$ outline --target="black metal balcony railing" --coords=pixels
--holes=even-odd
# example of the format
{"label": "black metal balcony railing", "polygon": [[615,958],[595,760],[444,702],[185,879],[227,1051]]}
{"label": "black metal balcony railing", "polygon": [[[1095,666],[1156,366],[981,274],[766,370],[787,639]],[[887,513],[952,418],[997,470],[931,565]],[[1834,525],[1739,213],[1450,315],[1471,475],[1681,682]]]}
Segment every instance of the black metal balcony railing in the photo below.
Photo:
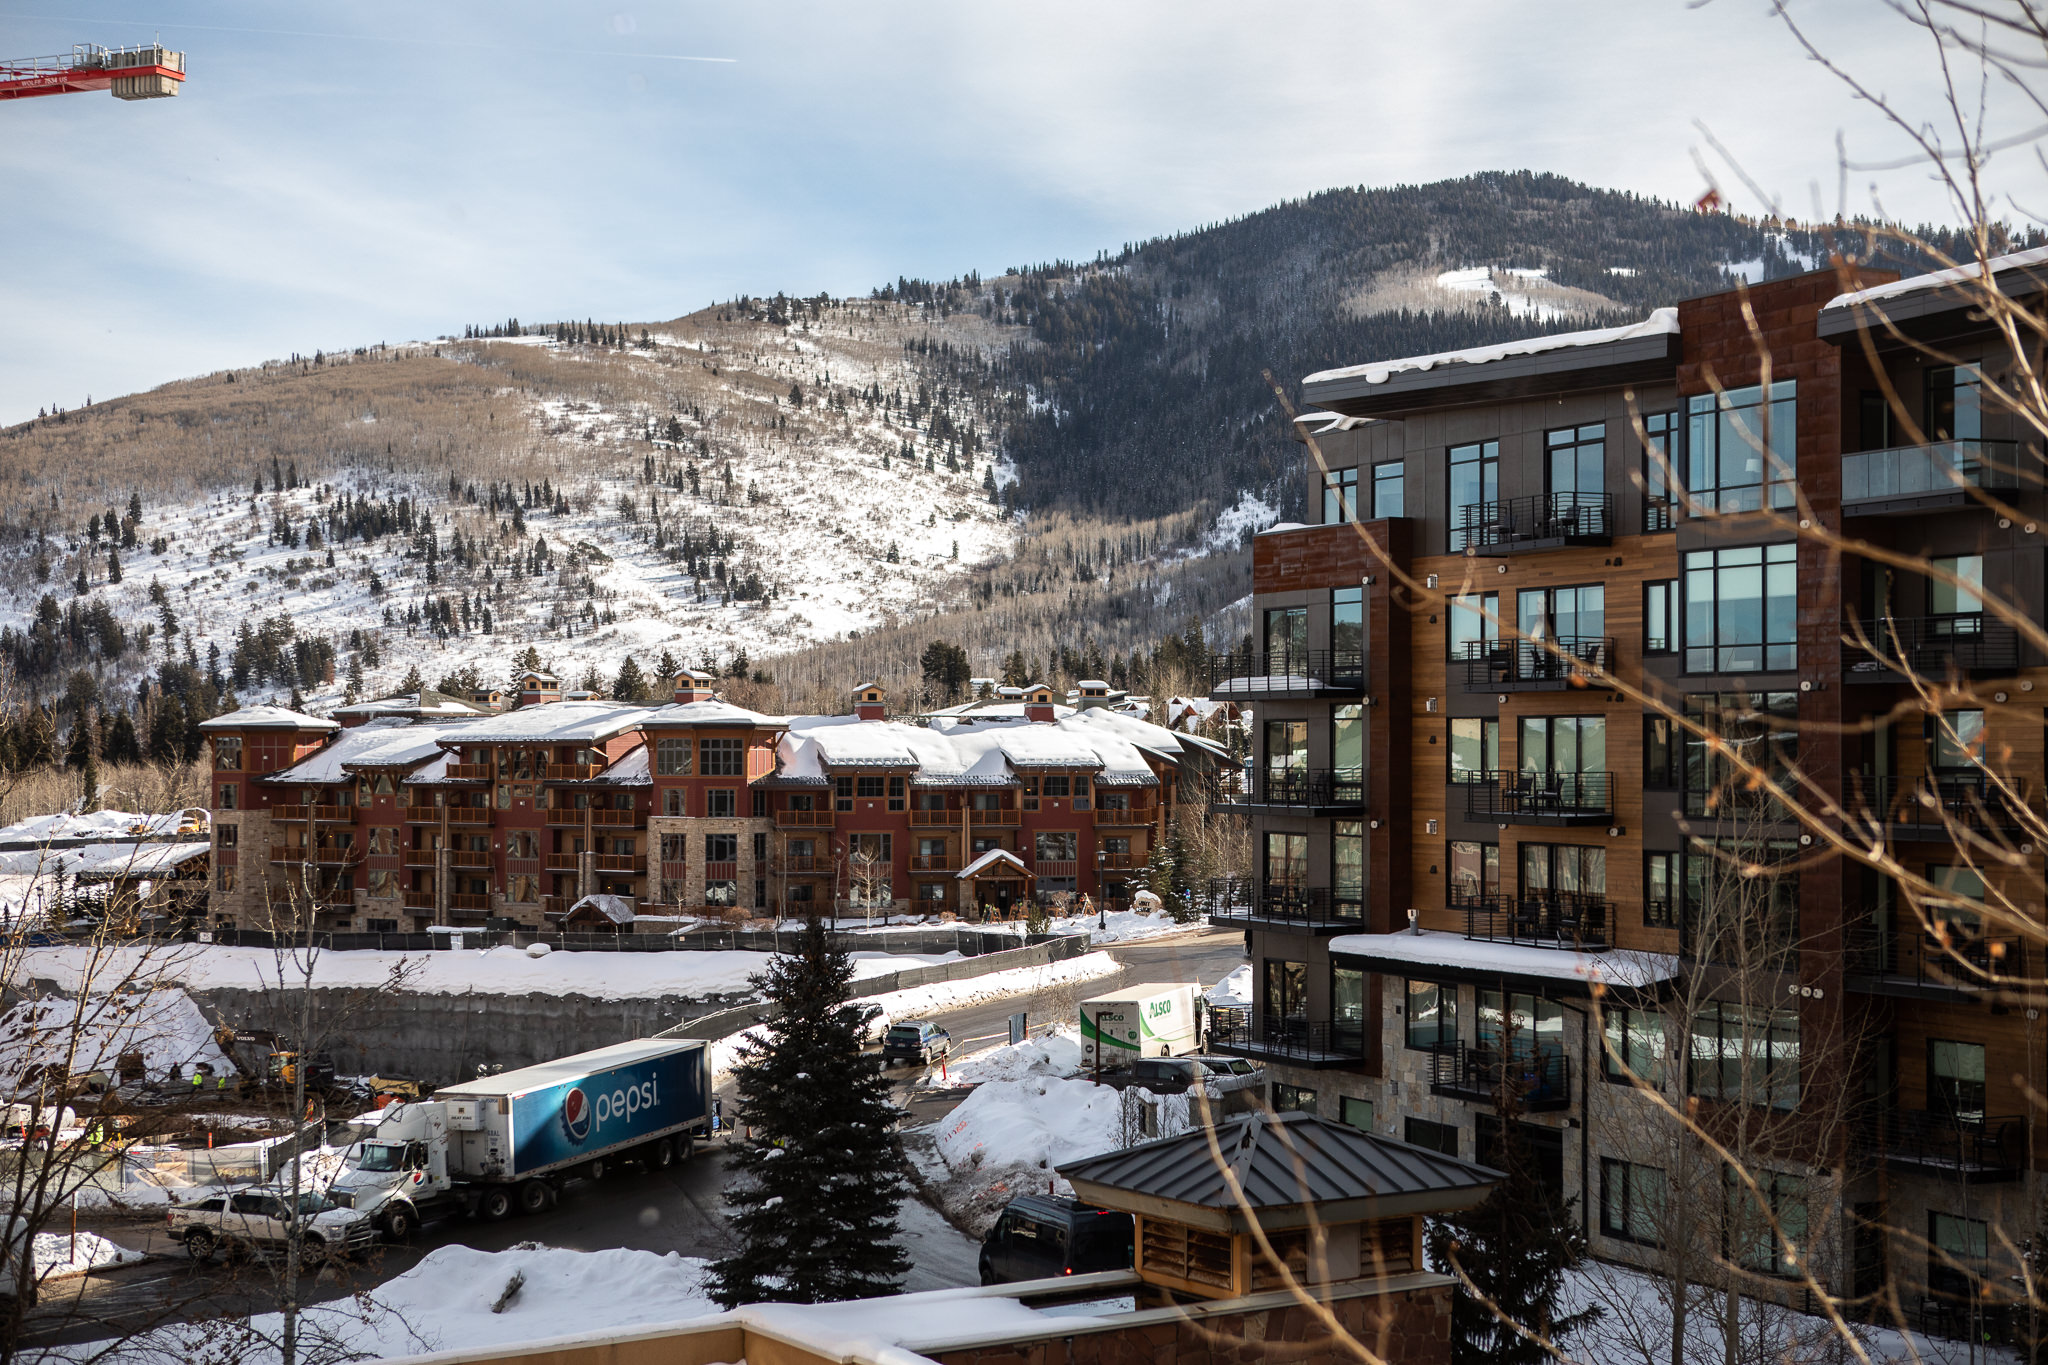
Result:
{"label": "black metal balcony railing", "polygon": [[1609,946],[1610,903],[1604,896],[1585,892],[1530,888],[1514,894],[1452,892],[1451,908],[1464,911],[1467,939],[1599,951]]}
{"label": "black metal balcony railing", "polygon": [[1475,779],[1464,783],[1467,818],[1514,824],[1579,825],[1605,823],[1612,817],[1612,772],[1528,772],[1494,771],[1475,774]]}
{"label": "black metal balcony railing", "polygon": [[1553,1112],[1570,1108],[1572,1100],[1570,1059],[1560,1052],[1511,1050],[1505,1057],[1498,1049],[1460,1045],[1432,1054],[1431,1092],[1478,1103],[1501,1104],[1505,1091],[1511,1091],[1523,1109],[1533,1112]]}
{"label": "black metal balcony railing", "polygon": [[1209,656],[1208,685],[1212,696],[1236,698],[1302,696],[1358,693],[1364,689],[1365,671],[1363,650],[1355,649],[1291,650],[1260,652],[1243,650]]}
{"label": "black metal balcony railing", "polygon": [[2012,625],[1984,612],[1861,621],[1859,627],[1867,646],[1858,642],[1855,630],[1845,631],[1845,671],[1851,681],[1885,682],[1901,680],[1901,671],[1940,682],[1952,673],[2007,673],[2019,669],[2021,650],[2018,630]]}
{"label": "black metal balcony railing", "polygon": [[[1880,825],[1903,838],[1949,839],[1957,829],[2018,833],[2023,827],[2023,815],[1986,772],[1979,770],[1957,770],[1910,776],[1871,776],[1852,773],[1845,781],[1844,804],[1853,821],[1873,827]],[[2006,780],[2023,803],[2028,797],[2022,779],[2007,776]]]}
{"label": "black metal balcony railing", "polygon": [[[1878,988],[1949,991],[1997,988],[2026,977],[2028,953],[2025,939],[2017,935],[1983,935],[1954,924],[1945,939],[1914,929],[1878,926],[1865,917],[1850,925],[1846,933],[1845,971],[1851,978],[1862,978]],[[1894,913],[1911,917],[1909,909]]]}
{"label": "black metal balcony railing", "polygon": [[1531,640],[1507,642],[1469,642],[1464,646],[1465,689],[1474,692],[1502,692],[1556,690],[1587,686],[1591,673],[1613,669],[1616,644],[1611,637],[1562,636],[1547,644]]}
{"label": "black metal balcony railing", "polygon": [[1966,501],[1969,489],[2012,490],[2019,487],[2019,444],[2013,440],[1954,440],[1847,454],[1841,460],[1843,514],[1848,515],[1880,515]]}
{"label": "black metal balcony railing", "polygon": [[1290,768],[1286,769],[1255,769],[1242,781],[1225,781],[1214,791],[1214,799],[1225,804],[1252,807],[1276,807],[1298,809],[1358,809],[1364,805],[1364,775],[1361,769],[1324,769]]}
{"label": "black metal balcony railing", "polygon": [[1312,927],[1318,926],[1355,927],[1363,924],[1364,908],[1362,892],[1337,893],[1330,888],[1310,887],[1292,882],[1267,882],[1252,878],[1218,878],[1209,882],[1207,914],[1210,919],[1232,923],[1272,923]]}
{"label": "black metal balcony railing", "polygon": [[1855,1140],[1863,1150],[1883,1157],[1889,1165],[1961,1176],[1968,1182],[1991,1182],[2018,1179],[2025,1167],[2028,1150],[2028,1125],[2025,1115],[1961,1116],[1944,1112],[1889,1110],[1870,1116],[1871,1121],[1854,1126]]}
{"label": "black metal balcony railing", "polygon": [[1466,505],[1458,508],[1457,525],[1469,554],[1500,555],[1572,544],[1607,544],[1613,532],[1613,496],[1604,493],[1560,492]]}
{"label": "black metal balcony railing", "polygon": [[1210,1052],[1312,1064],[1341,1064],[1362,1060],[1364,1053],[1364,1021],[1315,1021],[1300,1017],[1259,1014],[1248,1008],[1218,1008],[1210,1011],[1207,1047]]}

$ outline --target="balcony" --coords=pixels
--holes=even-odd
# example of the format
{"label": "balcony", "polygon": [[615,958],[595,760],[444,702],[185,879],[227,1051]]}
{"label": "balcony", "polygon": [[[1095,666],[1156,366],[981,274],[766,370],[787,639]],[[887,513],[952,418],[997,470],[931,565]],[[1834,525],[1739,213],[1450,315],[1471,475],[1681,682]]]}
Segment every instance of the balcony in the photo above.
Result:
{"label": "balcony", "polygon": [[403,866],[410,868],[434,868],[437,864],[437,850],[430,848],[408,848],[403,851]]}
{"label": "balcony", "polygon": [[2028,974],[2027,945],[2023,936],[1970,934],[1960,926],[1951,927],[1946,940],[1920,931],[1912,910],[1903,908],[1895,913],[1914,921],[1912,930],[1885,928],[1872,923],[1868,915],[1848,927],[1845,960],[1845,977],[1848,988],[1867,994],[1897,998],[1968,999],[1986,990],[2019,988]]}
{"label": "balcony", "polygon": [[448,862],[451,867],[480,869],[491,867],[491,854],[487,851],[459,849],[449,849],[448,854]]}
{"label": "balcony", "polygon": [[1613,496],[1602,493],[1550,493],[1459,507],[1455,526],[1464,533],[1467,555],[1489,557],[1532,552],[1567,546],[1605,546],[1611,542],[1614,523]]}
{"label": "balcony", "polygon": [[351,909],[355,906],[356,893],[353,888],[332,888],[316,891],[316,900],[322,909]]}
{"label": "balcony", "polygon": [[1364,775],[1361,769],[1323,769],[1293,768],[1253,770],[1246,790],[1219,792],[1215,809],[1243,811],[1280,810],[1313,816],[1356,816],[1362,812],[1364,801]]}
{"label": "balcony", "polygon": [[1237,699],[1304,699],[1357,695],[1365,689],[1365,664],[1362,650],[1317,650],[1302,649],[1273,652],[1240,651],[1209,656],[1208,685],[1210,696]]}
{"label": "balcony", "polygon": [[602,810],[594,809],[589,812],[591,825],[599,827],[610,827],[633,828],[636,824],[637,811],[629,810]]}
{"label": "balcony", "polygon": [[311,818],[317,822],[340,823],[354,823],[356,808],[352,806],[326,805],[314,805],[310,809]]}
{"label": "balcony", "polygon": [[545,867],[552,871],[575,871],[579,869],[580,855],[573,852],[562,853],[550,852],[544,856]]}
{"label": "balcony", "polygon": [[1473,774],[1477,780],[1464,783],[1466,818],[1504,825],[1583,826],[1610,824],[1613,818],[1612,772],[1520,772],[1498,771]]}
{"label": "balcony", "polygon": [[910,870],[915,873],[952,872],[960,870],[961,864],[959,858],[951,853],[937,855],[913,855],[910,862]]}
{"label": "balcony", "polygon": [[805,876],[830,874],[833,869],[832,859],[810,855],[798,855],[785,858],[783,868],[787,874]]}
{"label": "balcony", "polygon": [[490,781],[493,774],[492,765],[488,763],[450,763],[445,771],[447,779],[453,781]]}
{"label": "balcony", "polygon": [[1124,826],[1139,827],[1152,825],[1159,811],[1156,807],[1146,807],[1126,809],[1098,806],[1094,813],[1094,825],[1099,826]]}
{"label": "balcony", "polygon": [[705,880],[707,884],[714,882],[731,882],[737,880],[737,862],[732,860],[722,860],[705,862]]}
{"label": "balcony", "polygon": [[1014,807],[989,809],[975,808],[969,811],[973,827],[1017,827],[1021,825],[1021,810]]}
{"label": "balcony", "polygon": [[1841,458],[1842,510],[1845,517],[1898,515],[1968,504],[1976,500],[1970,490],[2012,491],[2022,486],[2018,473],[2019,443],[2000,440],[1953,440],[1848,454]]}
{"label": "balcony", "polygon": [[908,812],[910,825],[915,828],[946,828],[958,826],[964,820],[964,812],[960,810],[934,809],[913,809]]}
{"label": "balcony", "polygon": [[545,781],[585,781],[595,778],[603,772],[606,764],[563,764],[551,763],[544,766]]}
{"label": "balcony", "polygon": [[[831,810],[805,810],[787,809],[774,811],[774,820],[777,827],[803,829],[830,828],[834,825],[835,812]],[[912,812],[914,825],[920,822],[915,818],[921,814],[933,814],[929,812]]]}
{"label": "balcony", "polygon": [[[1956,676],[2012,673],[2021,666],[2020,636],[2014,625],[1980,612],[1861,621],[1855,629],[1845,631],[1844,670],[1848,681],[1872,683],[1903,682],[1902,672],[1937,682]],[[1854,641],[1858,629],[1867,646]]]}
{"label": "balcony", "polygon": [[586,824],[586,810],[575,808],[551,807],[546,810],[546,824],[550,826],[583,828]]}
{"label": "balcony", "polygon": [[309,808],[304,805],[281,805],[271,807],[269,814],[274,821],[303,821],[308,819]]}
{"label": "balcony", "polygon": [[1227,927],[1268,926],[1330,932],[1358,932],[1364,928],[1363,895],[1351,891],[1340,897],[1329,888],[1306,887],[1292,882],[1263,882],[1247,878],[1223,878],[1210,880],[1205,914],[1212,922]]}
{"label": "balcony", "polygon": [[470,806],[466,807],[450,806],[445,808],[449,825],[472,826],[488,826],[492,820],[492,810],[488,807]]}
{"label": "balcony", "polygon": [[1513,1052],[1505,1058],[1499,1050],[1459,1044],[1452,1048],[1433,1053],[1431,1059],[1431,1093],[1478,1104],[1499,1105],[1505,1097],[1504,1090],[1511,1088],[1522,1108],[1529,1112],[1556,1112],[1570,1109],[1572,1102],[1570,1059],[1559,1051]]}
{"label": "balcony", "polygon": [[352,844],[317,845],[310,850],[310,861],[322,865],[339,865],[358,861],[361,851]]}
{"label": "balcony", "polygon": [[1246,1008],[1211,1009],[1206,1048],[1211,1052],[1286,1063],[1318,1069],[1360,1065],[1364,1056],[1364,1026],[1362,1021],[1331,1022],[1257,1014]]}
{"label": "balcony", "polygon": [[1095,864],[1098,871],[1128,871],[1145,865],[1145,859],[1141,856],[1127,852],[1120,853],[1098,852],[1095,859]]}
{"label": "balcony", "polygon": [[1895,1169],[1934,1175],[1968,1184],[2009,1182],[2021,1179],[2029,1158],[2028,1122],[2024,1115],[1996,1116],[1960,1116],[1943,1112],[1891,1110],[1872,1115],[1873,1121],[1853,1127],[1852,1138],[1861,1149]]}
{"label": "balcony", "polygon": [[270,862],[302,863],[307,860],[307,850],[301,846],[271,845],[269,857]]}
{"label": "balcony", "polygon": [[559,896],[543,896],[540,903],[542,912],[544,916],[558,917],[564,915],[571,898]]}
{"label": "balcony", "polygon": [[[1958,831],[1986,834],[2016,835],[2024,831],[2024,817],[1986,772],[1979,770],[1955,770],[1911,777],[1850,775],[1845,781],[1844,804],[1854,824],[1873,830],[1881,827],[1891,838],[1950,842]],[[2028,794],[2018,778],[2007,778],[2023,804]]]}
{"label": "balcony", "polygon": [[1467,642],[1463,659],[1466,692],[1497,693],[1582,689],[1594,685],[1594,674],[1611,671],[1615,663],[1615,643],[1612,637],[1561,636],[1550,642],[1550,647],[1539,641],[1489,642]]}
{"label": "balcony", "polygon": [[1079,862],[1071,859],[1033,859],[1033,871],[1040,878],[1056,878],[1073,879],[1078,876]]}
{"label": "balcony", "polygon": [[423,806],[409,806],[404,809],[402,818],[409,822],[440,824],[444,807],[433,805]]}
{"label": "balcony", "polygon": [[635,855],[595,853],[592,857],[593,870],[600,872],[622,873],[637,876],[646,874],[646,859]]}
{"label": "balcony", "polygon": [[1463,911],[1466,922],[1465,937],[1470,940],[1597,952],[1609,948],[1612,918],[1610,904],[1604,896],[1584,892],[1527,889],[1515,894],[1485,894],[1451,893],[1451,908]]}
{"label": "balcony", "polygon": [[490,908],[490,897],[486,895],[459,893],[452,893],[447,897],[450,912],[473,914],[487,912]]}
{"label": "balcony", "polygon": [[403,905],[407,910],[433,911],[437,908],[435,893],[431,890],[405,890],[403,894]]}

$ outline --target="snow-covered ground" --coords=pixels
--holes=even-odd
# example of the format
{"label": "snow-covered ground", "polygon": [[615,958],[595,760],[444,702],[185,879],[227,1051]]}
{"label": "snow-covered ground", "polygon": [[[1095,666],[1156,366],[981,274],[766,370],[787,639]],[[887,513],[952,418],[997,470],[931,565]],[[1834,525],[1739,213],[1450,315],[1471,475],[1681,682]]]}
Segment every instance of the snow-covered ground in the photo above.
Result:
{"label": "snow-covered ground", "polygon": [[0,1016],[0,1087],[11,1088],[30,1065],[53,1064],[67,1075],[113,1070],[124,1053],[140,1052],[147,1078],[162,1081],[174,1067],[184,1074],[200,1063],[213,1066],[219,1074],[233,1074],[233,1065],[215,1043],[211,1027],[189,996],[177,989],[108,992],[105,988],[121,978],[101,978],[101,991],[78,997],[56,997],[24,1001]]}
{"label": "snow-covered ground", "polygon": [[81,1231],[74,1235],[68,1232],[39,1232],[34,1239],[35,1264],[39,1280],[59,1279],[88,1273],[94,1270],[133,1264],[146,1260],[148,1254],[118,1245],[93,1232]]}

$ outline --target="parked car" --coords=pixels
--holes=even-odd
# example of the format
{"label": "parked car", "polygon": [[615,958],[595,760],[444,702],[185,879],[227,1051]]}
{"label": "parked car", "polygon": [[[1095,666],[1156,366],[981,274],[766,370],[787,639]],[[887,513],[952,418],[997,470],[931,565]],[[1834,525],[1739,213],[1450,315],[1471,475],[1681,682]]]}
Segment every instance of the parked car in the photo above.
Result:
{"label": "parked car", "polygon": [[950,1033],[932,1021],[905,1021],[891,1026],[885,1036],[883,1047],[884,1066],[930,1063],[948,1056],[950,1052]]}
{"label": "parked car", "polygon": [[1224,1076],[1252,1076],[1260,1074],[1262,1070],[1257,1064],[1244,1057],[1212,1055],[1194,1055],[1188,1059],[1200,1063],[1213,1075]]}
{"label": "parked car", "polygon": [[980,1280],[986,1285],[1130,1268],[1134,1263],[1134,1218],[1128,1213],[1102,1209],[1070,1198],[1030,1195],[1012,1199],[984,1239],[979,1257]]}
{"label": "parked car", "polygon": [[1199,1082],[1217,1082],[1236,1077],[1256,1077],[1261,1069],[1245,1058],[1203,1055],[1192,1055],[1172,1058],[1140,1058],[1133,1061],[1131,1070],[1132,1082],[1156,1093],[1171,1094],[1185,1093]]}
{"label": "parked car", "polygon": [[[170,1207],[166,1216],[169,1238],[182,1244],[193,1260],[208,1260],[219,1250],[263,1254],[282,1253],[289,1239],[288,1196],[273,1191],[245,1190]],[[299,1222],[303,1230],[302,1257],[315,1265],[331,1256],[348,1256],[368,1250],[377,1240],[376,1226],[367,1215],[334,1205],[322,1194],[310,1192],[299,1195]]]}

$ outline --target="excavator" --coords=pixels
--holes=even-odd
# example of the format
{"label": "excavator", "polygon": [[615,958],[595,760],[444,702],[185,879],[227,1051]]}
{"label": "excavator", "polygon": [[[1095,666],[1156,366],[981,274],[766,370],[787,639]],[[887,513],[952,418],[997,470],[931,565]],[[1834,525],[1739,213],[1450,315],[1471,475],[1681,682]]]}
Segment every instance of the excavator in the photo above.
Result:
{"label": "excavator", "polygon": [[298,1083],[300,1066],[304,1066],[307,1093],[338,1096],[341,1091],[367,1089],[380,1106],[394,1100],[418,1100],[423,1092],[419,1081],[408,1077],[367,1076],[359,1085],[339,1086],[331,1053],[314,1053],[308,1059],[284,1036],[269,1030],[234,1029],[223,1025],[215,1029],[216,1044],[234,1061],[240,1074],[237,1090],[245,1096],[262,1090],[290,1090]]}

